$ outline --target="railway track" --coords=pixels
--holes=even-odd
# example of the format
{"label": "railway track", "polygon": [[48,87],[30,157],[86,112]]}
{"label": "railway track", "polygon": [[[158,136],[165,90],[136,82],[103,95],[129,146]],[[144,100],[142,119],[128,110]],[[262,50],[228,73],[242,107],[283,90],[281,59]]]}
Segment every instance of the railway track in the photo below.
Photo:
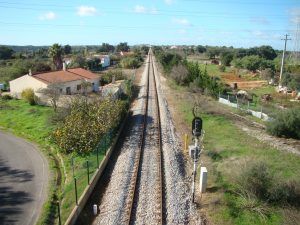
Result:
{"label": "railway track", "polygon": [[146,86],[146,97],[144,107],[143,121],[140,128],[142,129],[139,146],[139,150],[136,155],[135,158],[133,173],[128,193],[127,204],[126,203],[127,208],[125,209],[126,215],[125,224],[142,224],[146,223],[151,224],[163,224],[164,220],[163,213],[163,191],[162,150],[161,127],[159,104],[158,96],[151,51],[149,54],[147,79]]}

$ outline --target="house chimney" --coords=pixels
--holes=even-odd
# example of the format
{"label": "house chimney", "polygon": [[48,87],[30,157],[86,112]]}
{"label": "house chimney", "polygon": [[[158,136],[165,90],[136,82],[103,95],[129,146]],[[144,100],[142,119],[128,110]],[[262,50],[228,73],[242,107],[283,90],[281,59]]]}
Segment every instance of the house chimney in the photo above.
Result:
{"label": "house chimney", "polygon": [[64,61],[63,63],[63,71],[66,71],[67,69],[66,63]]}
{"label": "house chimney", "polygon": [[28,75],[31,76],[32,76],[32,72],[30,68],[29,71]]}

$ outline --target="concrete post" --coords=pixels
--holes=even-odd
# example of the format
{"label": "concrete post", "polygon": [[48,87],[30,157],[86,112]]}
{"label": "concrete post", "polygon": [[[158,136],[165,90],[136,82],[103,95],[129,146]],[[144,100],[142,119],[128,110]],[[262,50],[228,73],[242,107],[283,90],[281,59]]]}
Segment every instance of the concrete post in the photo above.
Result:
{"label": "concrete post", "polygon": [[200,192],[203,193],[206,191],[207,183],[207,168],[205,167],[201,167],[200,174]]}

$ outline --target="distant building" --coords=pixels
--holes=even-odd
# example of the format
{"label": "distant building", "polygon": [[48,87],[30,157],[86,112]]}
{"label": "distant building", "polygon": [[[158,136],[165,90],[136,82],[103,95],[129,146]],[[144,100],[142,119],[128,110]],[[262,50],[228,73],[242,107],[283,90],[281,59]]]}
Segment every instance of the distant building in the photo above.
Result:
{"label": "distant building", "polygon": [[101,59],[100,60],[100,61],[102,68],[104,68],[109,67],[111,63],[110,58],[110,56],[108,55],[100,55],[96,54],[92,56],[95,58]]}
{"label": "distant building", "polygon": [[0,84],[0,90],[5,90],[5,84],[1,83]]}
{"label": "distant building", "polygon": [[101,62],[102,67],[105,68],[110,66],[110,59],[109,55],[102,55],[104,56],[100,56]]}
{"label": "distant building", "polygon": [[41,98],[42,93],[39,93],[40,90],[46,88],[52,84],[56,84],[60,87],[61,94],[66,95],[70,95],[80,93],[82,92],[82,84],[84,81],[92,84],[90,88],[89,86],[86,91],[89,92],[96,91],[94,92],[99,92],[100,77],[97,75],[87,70],[80,68],[71,69],[67,69],[64,63],[64,69],[59,71],[50,72],[35,74],[31,74],[31,72],[23,76],[9,82],[10,84],[10,89],[11,95],[20,98],[21,94],[23,90],[28,88],[32,88],[37,96]]}

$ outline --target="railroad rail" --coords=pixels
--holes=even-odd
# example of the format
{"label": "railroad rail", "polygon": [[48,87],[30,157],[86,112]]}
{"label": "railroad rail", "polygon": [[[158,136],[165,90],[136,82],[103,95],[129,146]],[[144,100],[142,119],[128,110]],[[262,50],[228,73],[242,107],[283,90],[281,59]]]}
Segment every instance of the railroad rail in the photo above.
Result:
{"label": "railroad rail", "polygon": [[[159,103],[156,81],[156,78],[154,73],[154,69],[152,57],[152,53],[149,51],[148,60],[148,68],[146,86],[146,96],[144,108],[143,120],[141,126],[141,133],[139,145],[139,150],[136,155],[135,158],[133,173],[128,194],[127,209],[125,209],[126,213],[126,224],[133,224],[138,215],[135,209],[138,203],[139,189],[139,181],[142,175],[142,164],[148,162],[143,162],[142,159],[145,150],[145,146],[147,135],[152,135],[147,132],[149,104],[149,97],[150,76],[153,76],[154,95],[156,108],[155,112],[156,118],[155,130],[157,133],[157,139],[155,145],[157,145],[156,156],[157,164],[157,171],[156,184],[155,191],[158,196],[156,200],[156,205],[157,211],[153,212],[156,221],[155,224],[163,224],[163,166],[162,149],[161,126]],[[149,188],[154,188],[152,187],[146,187]]]}

